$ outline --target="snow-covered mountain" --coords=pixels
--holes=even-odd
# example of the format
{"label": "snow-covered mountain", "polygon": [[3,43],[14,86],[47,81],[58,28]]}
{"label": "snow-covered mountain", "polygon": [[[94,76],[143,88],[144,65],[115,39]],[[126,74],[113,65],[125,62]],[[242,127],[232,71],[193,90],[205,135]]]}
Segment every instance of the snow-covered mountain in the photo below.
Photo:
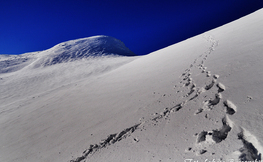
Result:
{"label": "snow-covered mountain", "polygon": [[126,47],[124,43],[117,39],[109,36],[105,36],[101,35],[102,36],[97,36],[68,41],[59,44],[47,50],[39,52],[28,53],[21,55],[0,55],[0,73],[4,73],[11,72],[18,70],[27,66],[26,62],[31,63],[34,68],[48,66],[56,64],[68,62],[92,57],[105,56],[113,55],[128,56],[137,56],[133,52]]}
{"label": "snow-covered mountain", "polygon": [[[136,57],[126,57],[129,56],[135,56],[135,54],[124,45],[124,43],[117,39],[107,36],[96,36],[64,42],[44,51],[27,53],[19,55],[0,55],[0,74],[3,87],[1,88],[0,92],[4,99],[1,103],[4,105],[10,101],[7,100],[19,100],[20,96],[30,96],[42,93],[48,90],[55,89],[64,85],[75,82],[83,78],[87,79],[88,77],[92,77],[114,69],[126,63],[136,59]],[[11,98],[6,97],[10,94],[14,96]]]}
{"label": "snow-covered mountain", "polygon": [[[263,146],[263,75],[262,70],[263,52],[263,9],[247,16],[228,24],[184,41],[144,56],[126,57],[99,56],[86,59],[75,59],[75,50],[82,49],[76,41],[60,44],[46,51],[27,54],[23,56],[0,56],[2,69],[4,60],[16,70],[2,70],[0,76],[0,161],[20,161],[68,161],[75,162],[90,161],[94,162],[111,161],[153,161],[164,162],[216,161],[249,161],[262,160]],[[24,61],[17,58],[27,56],[29,61]],[[5,64],[4,69],[10,68]],[[64,53],[58,49],[63,49]]]}

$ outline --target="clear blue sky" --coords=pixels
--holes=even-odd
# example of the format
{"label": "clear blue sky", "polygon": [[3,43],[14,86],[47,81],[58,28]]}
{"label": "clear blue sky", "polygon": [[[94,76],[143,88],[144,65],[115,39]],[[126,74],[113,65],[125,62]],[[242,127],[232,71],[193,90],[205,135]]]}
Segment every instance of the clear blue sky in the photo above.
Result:
{"label": "clear blue sky", "polygon": [[21,54],[26,52],[30,52],[44,50],[64,41],[86,37],[97,35],[106,35],[114,37],[123,41],[135,54],[146,54],[194,36],[232,21],[255,11],[263,7],[263,0],[166,0],[98,0],[9,0],[0,0],[0,54]]}

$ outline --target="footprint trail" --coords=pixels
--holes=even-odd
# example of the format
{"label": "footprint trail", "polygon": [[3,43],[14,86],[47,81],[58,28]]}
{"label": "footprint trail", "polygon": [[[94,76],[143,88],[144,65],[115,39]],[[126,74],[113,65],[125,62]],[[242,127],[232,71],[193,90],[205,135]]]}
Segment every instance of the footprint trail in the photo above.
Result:
{"label": "footprint trail", "polygon": [[[100,150],[110,146],[129,137],[138,130],[143,131],[147,130],[150,127],[154,127],[164,121],[169,121],[174,115],[172,114],[179,114],[185,108],[189,108],[188,105],[192,105],[195,103],[201,103],[203,106],[198,107],[198,104],[197,105],[194,115],[197,117],[206,111],[210,111],[217,110],[222,112],[219,117],[221,119],[222,125],[220,128],[207,130],[201,130],[195,135],[197,136],[195,141],[187,152],[195,152],[195,156],[200,156],[207,155],[213,145],[217,145],[226,141],[235,125],[235,124],[229,117],[237,113],[237,107],[233,102],[228,99],[225,99],[223,95],[227,89],[225,85],[218,81],[220,76],[209,71],[205,64],[210,54],[212,54],[218,45],[218,41],[211,36],[205,36],[205,39],[211,44],[209,48],[197,58],[193,62],[179,77],[180,79],[177,85],[173,86],[177,95],[182,97],[169,105],[173,105],[166,107],[159,112],[155,112],[153,118],[152,116],[147,119],[143,116],[138,123],[117,133],[110,134],[98,144],[92,144],[88,149],[83,152],[82,156],[75,158],[69,162],[80,162],[85,160]],[[239,154],[237,159],[242,160],[261,160],[261,155],[263,152],[262,148],[257,141],[255,137],[251,135],[243,128],[241,128],[242,131],[237,135],[239,140],[243,142],[243,147],[238,150]],[[195,80],[196,75],[204,82],[201,84]],[[140,140],[134,137],[134,141],[139,142]],[[208,120],[207,113],[204,117]],[[206,96],[212,97],[210,99]],[[211,122],[209,118],[209,122]]]}

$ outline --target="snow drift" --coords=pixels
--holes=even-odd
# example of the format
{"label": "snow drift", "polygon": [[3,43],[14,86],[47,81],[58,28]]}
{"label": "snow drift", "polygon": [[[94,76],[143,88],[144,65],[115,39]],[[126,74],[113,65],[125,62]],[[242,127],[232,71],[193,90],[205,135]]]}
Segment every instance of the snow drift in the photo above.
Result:
{"label": "snow drift", "polygon": [[[263,146],[263,111],[262,107],[263,103],[262,63],[263,39],[263,9],[259,11],[228,24],[145,56],[129,57],[108,57],[106,62],[119,63],[117,67],[104,71],[97,71],[96,75],[83,75],[84,71],[95,66],[95,64],[87,65],[86,60],[65,62],[53,65],[52,60],[47,61],[49,66],[42,66],[42,62],[40,68],[24,68],[15,72],[1,73],[0,78],[1,92],[0,100],[1,104],[0,111],[1,132],[0,137],[0,161],[69,161],[74,162],[93,161],[179,161],[251,161],[262,160]],[[73,73],[61,73],[69,68]],[[95,61],[99,66],[104,63]],[[74,57],[70,55],[66,59]],[[58,72],[53,75],[54,70]]]}

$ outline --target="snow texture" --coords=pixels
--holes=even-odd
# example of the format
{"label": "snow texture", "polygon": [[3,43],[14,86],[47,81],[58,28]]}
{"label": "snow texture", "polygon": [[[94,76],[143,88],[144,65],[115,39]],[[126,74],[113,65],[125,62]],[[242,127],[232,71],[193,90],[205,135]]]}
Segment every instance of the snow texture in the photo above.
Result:
{"label": "snow texture", "polygon": [[[263,145],[263,89],[262,56],[263,46],[263,9],[245,17],[215,29],[168,47],[144,56],[135,56],[119,41],[109,37],[102,36],[87,38],[65,42],[45,51],[9,56],[0,54],[0,161],[11,162],[59,161],[76,162],[95,162],[112,161],[116,162],[131,161],[185,162],[190,161],[262,161]],[[111,42],[109,46],[103,44],[105,39]],[[121,53],[115,52],[124,49]],[[113,46],[113,51],[108,49]]]}
{"label": "snow texture", "polygon": [[[116,55],[123,56],[137,56],[133,52],[126,47],[124,43],[119,40],[112,37],[106,36],[96,36],[74,40],[69,41],[61,43],[47,50],[39,52],[28,53],[21,55],[2,55],[0,58],[0,73],[4,73],[11,72],[19,70],[23,68],[27,65],[31,63],[30,67],[31,66],[35,68],[48,66],[77,60],[97,57],[106,56],[112,56]],[[34,61],[32,64],[32,59]]]}

